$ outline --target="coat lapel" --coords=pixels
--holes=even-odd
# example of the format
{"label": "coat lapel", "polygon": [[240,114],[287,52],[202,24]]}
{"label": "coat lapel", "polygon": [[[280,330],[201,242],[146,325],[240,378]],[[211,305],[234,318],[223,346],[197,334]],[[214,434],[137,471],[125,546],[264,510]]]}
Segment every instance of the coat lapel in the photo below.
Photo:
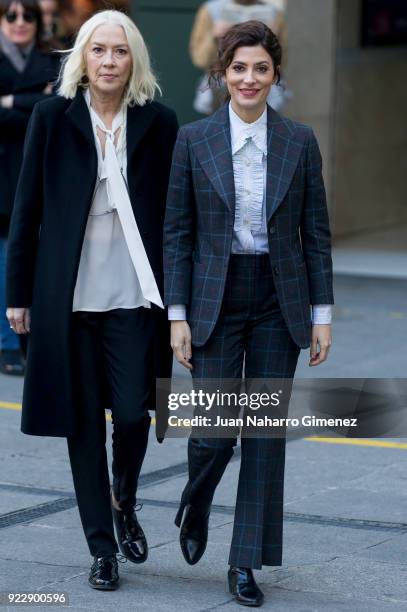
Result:
{"label": "coat lapel", "polygon": [[138,106],[128,107],[127,116],[127,132],[126,136],[127,142],[127,160],[129,162],[137,149],[143,137],[149,128],[155,118],[157,111],[151,104],[147,104],[144,106]]}
{"label": "coat lapel", "polygon": [[15,91],[31,89],[36,86],[44,86],[49,82],[55,80],[56,72],[56,68],[53,69],[53,61],[49,55],[42,53],[35,47],[34,47],[28,57],[26,65],[22,73],[18,74],[15,84]]}
{"label": "coat lapel", "polygon": [[296,131],[291,127],[290,123],[283,118],[270,107],[268,107],[267,132],[268,149],[267,160],[267,177],[266,200],[267,220],[268,222],[284,198],[289,188],[303,148],[303,142],[299,139]]}
{"label": "coat lapel", "polygon": [[208,120],[208,124],[202,138],[193,144],[195,153],[202,168],[218,194],[228,207],[230,211],[234,213],[235,205],[235,191],[232,156],[228,104],[222,107]]}
{"label": "coat lapel", "polygon": [[94,135],[88,108],[81,89],[78,89],[75,97],[66,111],[66,115],[76,131],[73,140],[74,148],[72,149],[73,160],[70,162],[77,165],[77,181],[70,186],[73,194],[77,193],[77,196],[72,195],[72,205],[71,210],[77,215],[79,209],[81,212],[81,221],[80,225],[83,231],[86,224],[87,217],[91,203],[97,176],[97,154],[94,139]]}
{"label": "coat lapel", "polygon": [[81,89],[78,88],[76,95],[66,112],[66,114],[70,120],[91,146],[94,152],[96,158],[96,152],[94,142],[94,137],[92,125],[89,111]]}

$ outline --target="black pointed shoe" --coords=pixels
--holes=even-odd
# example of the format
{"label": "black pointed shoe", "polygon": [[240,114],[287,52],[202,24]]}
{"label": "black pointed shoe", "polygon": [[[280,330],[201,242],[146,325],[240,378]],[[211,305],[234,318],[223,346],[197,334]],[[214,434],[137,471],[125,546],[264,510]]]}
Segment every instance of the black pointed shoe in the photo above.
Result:
{"label": "black pointed shoe", "polygon": [[238,604],[254,607],[261,606],[264,600],[264,595],[256,583],[251,569],[231,566],[228,572],[228,579],[229,589],[235,600]]}
{"label": "black pointed shoe", "polygon": [[148,546],[144,532],[138,521],[134,510],[130,513],[118,510],[112,505],[113,518],[117,536],[120,551],[131,562],[140,564],[146,561],[148,554]]}
{"label": "black pointed shoe", "polygon": [[118,565],[116,555],[95,557],[90,572],[88,581],[92,588],[102,590],[116,590],[119,585]]}
{"label": "black pointed shoe", "polygon": [[181,526],[180,537],[180,544],[183,555],[188,564],[193,565],[199,561],[204,553],[207,545],[208,532],[209,512],[200,512],[191,505],[187,505],[185,511],[184,518]]}

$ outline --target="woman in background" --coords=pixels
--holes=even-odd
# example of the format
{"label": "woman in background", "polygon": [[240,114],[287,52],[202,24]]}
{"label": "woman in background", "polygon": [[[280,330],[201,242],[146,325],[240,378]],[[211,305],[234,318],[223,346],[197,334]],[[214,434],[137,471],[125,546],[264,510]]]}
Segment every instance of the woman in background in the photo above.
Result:
{"label": "woman in background", "polygon": [[0,0],[0,370],[3,374],[20,375],[24,373],[19,339],[10,329],[6,316],[5,295],[5,266],[8,230],[19,173],[22,161],[24,138],[31,113],[36,102],[50,97],[53,92],[53,84],[57,77],[59,68],[59,57],[51,51],[51,44],[43,42],[43,27],[40,7],[36,0]]}

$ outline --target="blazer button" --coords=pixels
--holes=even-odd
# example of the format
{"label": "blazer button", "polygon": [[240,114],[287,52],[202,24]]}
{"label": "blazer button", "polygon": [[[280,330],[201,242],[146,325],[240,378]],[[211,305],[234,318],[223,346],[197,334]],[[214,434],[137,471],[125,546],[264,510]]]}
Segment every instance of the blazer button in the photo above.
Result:
{"label": "blazer button", "polygon": [[271,235],[275,233],[276,231],[276,229],[274,225],[271,225],[269,229],[269,234],[271,234]]}
{"label": "blazer button", "polygon": [[274,266],[273,271],[276,276],[280,275],[279,274],[279,270],[277,266]]}

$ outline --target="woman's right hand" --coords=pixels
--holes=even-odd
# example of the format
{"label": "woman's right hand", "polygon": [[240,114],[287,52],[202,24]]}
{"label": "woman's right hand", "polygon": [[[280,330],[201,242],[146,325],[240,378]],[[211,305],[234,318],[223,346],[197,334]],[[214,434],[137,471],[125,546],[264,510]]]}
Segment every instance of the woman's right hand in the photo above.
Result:
{"label": "woman's right hand", "polygon": [[186,321],[171,321],[171,346],[174,352],[176,358],[179,363],[188,369],[192,371],[192,366],[189,362],[192,356],[191,341],[191,333],[189,325]]}
{"label": "woman's right hand", "polygon": [[43,91],[43,94],[48,95],[52,94],[53,90],[53,83],[51,82],[49,82],[46,86]]}
{"label": "woman's right hand", "polygon": [[11,327],[15,333],[20,334],[26,334],[30,332],[30,308],[17,308],[9,307],[6,312],[6,316],[9,322]]}

